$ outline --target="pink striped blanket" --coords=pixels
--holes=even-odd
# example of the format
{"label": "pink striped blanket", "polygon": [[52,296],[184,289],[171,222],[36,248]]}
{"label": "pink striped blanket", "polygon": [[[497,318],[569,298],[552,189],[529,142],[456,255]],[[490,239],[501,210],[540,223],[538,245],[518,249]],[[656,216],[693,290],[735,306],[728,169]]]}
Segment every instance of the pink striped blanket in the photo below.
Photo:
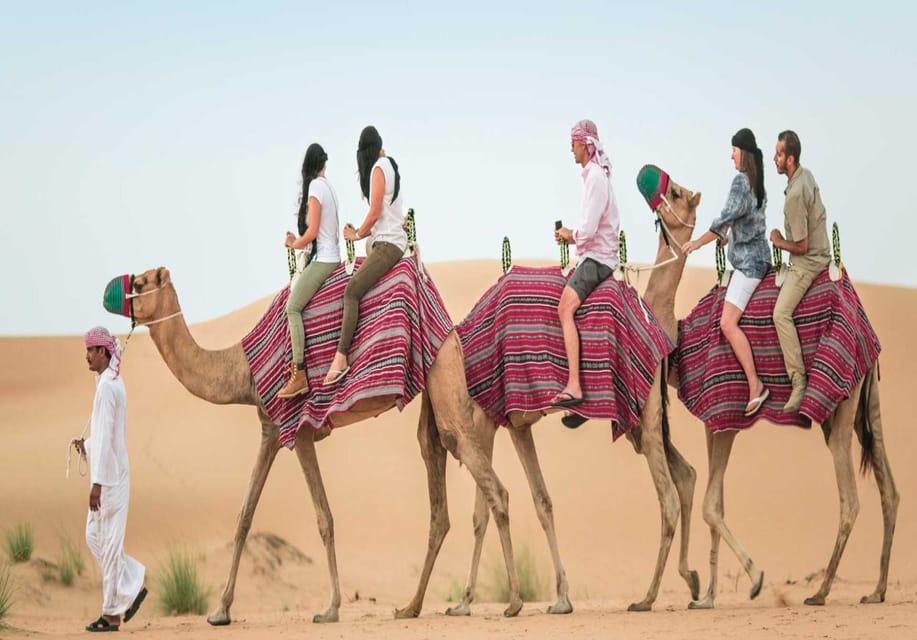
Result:
{"label": "pink striped blanket", "polygon": [[740,321],[740,325],[750,342],[759,376],[770,391],[769,399],[756,415],[747,418],[743,414],[748,397],[747,380],[719,326],[726,289],[716,286],[697,304],[688,317],[679,322],[679,341],[676,355],[680,398],[691,412],[703,421],[711,432],[732,429],[746,429],[762,418],[780,425],[791,425],[809,428],[812,421],[823,422],[850,393],[852,389],[878,359],[880,344],[846,272],[838,283],[831,281],[826,271],[815,280],[794,314],[808,376],[808,386],[799,414],[785,414],[781,410],[792,390],[771,316],[778,293],[773,270],[759,285]]}
{"label": "pink striped blanket", "polygon": [[285,307],[290,291],[289,286],[279,292],[253,330],[243,338],[242,345],[259,395],[266,413],[280,428],[280,442],[292,449],[298,429],[306,425],[317,430],[327,423],[333,428],[333,415],[347,411],[360,400],[395,394],[399,411],[425,388],[426,377],[442,343],[452,328],[452,323],[433,281],[419,276],[414,257],[403,259],[371,289],[361,301],[359,321],[350,351],[351,371],[335,388],[321,385],[337,347],[343,311],[343,293],[349,279],[341,265],[331,276],[303,311],[306,339],[305,361],[311,392],[288,400],[277,398],[276,394],[288,380],[292,354]]}
{"label": "pink striped blanket", "polygon": [[[567,380],[567,362],[557,308],[566,279],[557,267],[541,268],[515,266],[502,277],[490,288],[456,329],[462,342],[469,393],[496,423],[507,425],[510,411],[544,412]],[[650,310],[645,309],[633,288],[610,278],[603,283],[589,296],[575,316],[581,339],[581,381],[586,401],[572,410],[586,418],[612,420],[613,438],[617,439],[637,424],[652,387],[657,365],[674,347]]]}

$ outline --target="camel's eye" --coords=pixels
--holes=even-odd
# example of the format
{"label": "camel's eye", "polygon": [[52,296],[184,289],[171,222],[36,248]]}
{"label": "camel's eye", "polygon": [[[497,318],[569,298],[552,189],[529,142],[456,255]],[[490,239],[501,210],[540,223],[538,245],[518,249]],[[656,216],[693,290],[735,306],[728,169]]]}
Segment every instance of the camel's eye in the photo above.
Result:
{"label": "camel's eye", "polygon": [[672,192],[672,194],[673,200],[677,200],[681,195],[678,191],[673,189]]}

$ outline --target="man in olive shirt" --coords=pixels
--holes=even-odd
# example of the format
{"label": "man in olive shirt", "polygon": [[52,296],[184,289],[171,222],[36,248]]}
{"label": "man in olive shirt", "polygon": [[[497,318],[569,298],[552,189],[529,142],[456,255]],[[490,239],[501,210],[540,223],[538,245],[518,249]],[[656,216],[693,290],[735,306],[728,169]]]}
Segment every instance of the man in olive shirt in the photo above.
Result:
{"label": "man in olive shirt", "polygon": [[773,317],[787,372],[792,384],[792,394],[782,410],[787,413],[798,412],[805,392],[807,381],[799,338],[793,320],[793,312],[814,280],[829,264],[830,258],[826,221],[826,212],[821,200],[819,188],[811,172],[800,165],[801,144],[795,131],[787,130],[779,134],[774,160],[778,173],[786,175],[788,179],[785,195],[784,215],[786,237],[777,229],[772,230],[770,239],[774,246],[790,253],[789,269],[782,285],[774,308]]}

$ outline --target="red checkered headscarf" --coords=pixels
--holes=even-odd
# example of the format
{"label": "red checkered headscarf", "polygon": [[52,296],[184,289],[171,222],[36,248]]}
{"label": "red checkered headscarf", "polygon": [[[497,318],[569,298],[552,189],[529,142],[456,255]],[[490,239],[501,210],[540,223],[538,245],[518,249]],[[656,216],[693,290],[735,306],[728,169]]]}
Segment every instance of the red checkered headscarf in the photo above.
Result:
{"label": "red checkered headscarf", "polygon": [[598,136],[597,127],[593,121],[587,119],[583,119],[574,125],[571,131],[571,138],[575,141],[585,144],[590,156],[590,161],[594,162],[605,170],[606,175],[610,176],[611,166],[610,161],[604,151],[603,145]]}
{"label": "red checkered headscarf", "polygon": [[119,373],[121,355],[122,351],[119,339],[111,334],[105,327],[98,326],[91,329],[85,333],[84,338],[85,345],[87,349],[91,347],[103,347],[107,349],[111,355],[110,367],[115,371],[116,377]]}

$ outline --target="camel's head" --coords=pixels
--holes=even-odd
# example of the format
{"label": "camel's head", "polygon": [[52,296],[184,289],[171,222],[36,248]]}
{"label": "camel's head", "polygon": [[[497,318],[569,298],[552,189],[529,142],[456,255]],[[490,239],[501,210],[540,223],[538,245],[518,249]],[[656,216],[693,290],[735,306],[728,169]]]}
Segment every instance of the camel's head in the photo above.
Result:
{"label": "camel's head", "polygon": [[174,295],[162,296],[162,292],[166,289],[172,290],[169,270],[164,267],[152,269],[133,277],[131,285],[132,292],[130,296],[132,307],[133,320],[138,324],[148,324],[176,311],[178,306]]}
{"label": "camel's head", "polygon": [[674,182],[667,173],[654,165],[645,165],[638,174],[637,181],[638,188],[653,212],[662,223],[665,229],[678,237],[679,242],[687,241],[691,237],[696,218],[696,211],[701,199],[701,192],[695,193]]}

